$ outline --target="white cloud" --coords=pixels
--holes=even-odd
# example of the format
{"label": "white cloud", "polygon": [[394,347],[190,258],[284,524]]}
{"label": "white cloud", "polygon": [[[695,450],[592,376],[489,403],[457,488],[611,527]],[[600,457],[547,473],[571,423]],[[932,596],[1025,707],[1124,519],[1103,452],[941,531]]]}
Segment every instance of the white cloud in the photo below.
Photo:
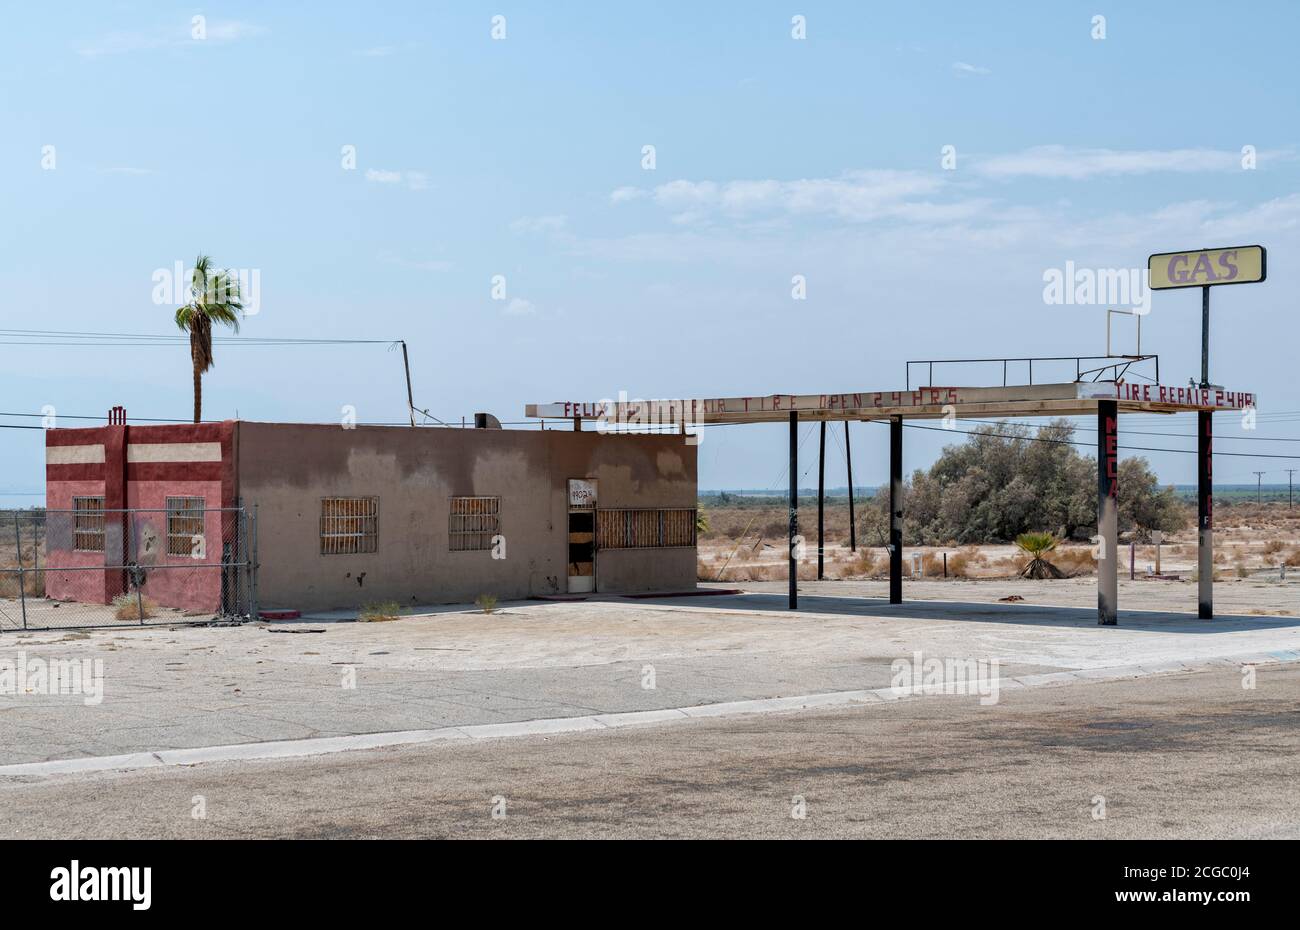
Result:
{"label": "white cloud", "polygon": [[528,300],[516,297],[510,300],[504,310],[505,314],[518,316],[534,314],[537,309],[534,303]]}
{"label": "white cloud", "polygon": [[960,61],[955,61],[951,66],[953,70],[958,76],[975,75],[981,76],[991,74],[991,69],[981,66],[975,65]]}
{"label": "white cloud", "polygon": [[409,189],[415,191],[428,189],[428,176],[423,172],[407,170],[406,171],[382,169],[367,169],[365,173],[366,180],[375,183],[391,185],[399,185],[404,183]]}
{"label": "white cloud", "polygon": [[610,201],[619,202],[650,196],[657,205],[674,212],[673,220],[680,225],[700,222],[715,214],[735,219],[769,216],[827,216],[854,222],[891,218],[904,219],[939,218],[945,215],[964,215],[973,209],[973,203],[954,205],[933,204],[917,198],[938,194],[945,186],[939,174],[914,171],[873,170],[849,172],[837,178],[787,180],[739,180],[726,182],[674,180],[650,190],[623,187],[611,194]]}
{"label": "white cloud", "polygon": [[1203,149],[1142,150],[1131,151],[1069,148],[1061,145],[1046,145],[1011,154],[997,156],[977,161],[974,170],[987,177],[1000,178],[1029,177],[1078,180],[1098,176],[1138,175],[1160,172],[1204,172],[1242,170],[1240,152]]}
{"label": "white cloud", "polygon": [[94,39],[83,42],[77,51],[83,57],[96,57],[144,51],[198,47],[207,44],[225,44],[265,34],[268,30],[262,26],[248,22],[212,20],[206,23],[206,39],[195,39],[191,34],[191,27],[188,21],[178,26],[137,30],[119,30],[107,33]]}
{"label": "white cloud", "polygon": [[563,231],[567,224],[567,217],[561,214],[535,217],[522,217],[510,223],[510,230],[515,233],[557,233]]}
{"label": "white cloud", "polygon": [[393,46],[378,46],[355,51],[352,53],[359,57],[387,57],[396,53],[397,49]]}
{"label": "white cloud", "polygon": [[616,204],[626,202],[643,198],[648,196],[648,192],[643,189],[632,186],[626,186],[615,189],[609,196],[610,202]]}

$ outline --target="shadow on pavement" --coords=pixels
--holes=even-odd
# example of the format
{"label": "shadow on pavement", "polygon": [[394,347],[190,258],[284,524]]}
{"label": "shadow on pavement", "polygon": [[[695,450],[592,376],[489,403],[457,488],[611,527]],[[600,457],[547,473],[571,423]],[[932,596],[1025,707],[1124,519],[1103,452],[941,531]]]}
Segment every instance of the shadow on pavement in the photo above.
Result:
{"label": "shadow on pavement", "polygon": [[[1066,607],[1020,603],[1010,604],[949,601],[906,601],[900,605],[892,605],[882,598],[812,595],[800,593],[797,613],[930,620],[949,622],[966,621],[1055,626],[1098,627],[1096,607]],[[1190,613],[1166,611],[1122,610],[1118,611],[1119,629],[1156,632],[1225,633],[1249,629],[1300,628],[1300,618],[1252,615],[1220,615],[1212,620],[1200,620]],[[676,598],[661,603],[719,609],[762,611],[790,614],[786,595],[763,592],[693,598]]]}

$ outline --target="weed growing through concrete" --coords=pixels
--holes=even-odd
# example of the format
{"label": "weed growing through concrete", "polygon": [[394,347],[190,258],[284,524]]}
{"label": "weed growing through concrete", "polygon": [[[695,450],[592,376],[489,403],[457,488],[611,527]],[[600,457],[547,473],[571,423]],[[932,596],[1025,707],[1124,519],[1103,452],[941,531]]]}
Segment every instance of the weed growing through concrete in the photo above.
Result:
{"label": "weed growing through concrete", "polygon": [[364,605],[359,612],[358,622],[385,622],[399,619],[402,609],[401,605],[394,601],[383,601]]}

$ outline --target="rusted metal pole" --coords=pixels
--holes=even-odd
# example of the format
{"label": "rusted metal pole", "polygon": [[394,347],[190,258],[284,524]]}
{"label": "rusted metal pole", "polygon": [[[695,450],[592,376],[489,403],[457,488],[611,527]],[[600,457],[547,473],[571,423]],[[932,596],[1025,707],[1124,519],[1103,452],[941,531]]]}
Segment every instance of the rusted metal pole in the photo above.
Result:
{"label": "rusted metal pole", "polygon": [[903,533],[902,528],[903,504],[902,459],[902,431],[903,423],[901,415],[890,416],[890,520],[889,541],[890,559],[889,604],[902,604]]}
{"label": "rusted metal pole", "polygon": [[1117,625],[1117,589],[1118,567],[1117,536],[1117,481],[1118,459],[1117,430],[1117,401],[1101,399],[1098,403],[1098,515],[1097,538],[1099,546],[1097,563],[1098,581],[1098,624],[1103,625]]}
{"label": "rusted metal pole", "polygon": [[818,487],[818,580],[824,580],[824,491],[825,469],[824,465],[826,436],[826,421],[822,420],[820,424],[820,437]]}
{"label": "rusted metal pole", "polygon": [[1198,618],[1203,619],[1213,619],[1213,549],[1212,448],[1213,432],[1211,411],[1198,411]]}
{"label": "rusted metal pole", "polygon": [[856,553],[856,528],[854,494],[854,485],[851,456],[850,429],[850,421],[845,420],[845,447],[848,478],[849,521],[850,537],[850,547],[852,552]]}

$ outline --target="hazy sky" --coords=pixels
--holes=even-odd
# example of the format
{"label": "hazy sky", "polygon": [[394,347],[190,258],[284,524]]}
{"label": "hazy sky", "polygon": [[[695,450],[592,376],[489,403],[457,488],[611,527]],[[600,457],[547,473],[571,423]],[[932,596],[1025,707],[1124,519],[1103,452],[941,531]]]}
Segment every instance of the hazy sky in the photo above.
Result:
{"label": "hazy sky", "polygon": [[[1136,2],[914,3],[108,3],[6,3],[0,41],[0,274],[4,329],[171,333],[174,305],[154,303],[154,273],[207,251],[219,265],[258,272],[258,311],[241,330],[250,336],[405,339],[411,347],[416,404],[449,421],[484,410],[518,421],[525,403],[548,401],[899,389],[906,358],[1096,354],[1104,351],[1104,308],[1044,303],[1044,273],[1051,268],[1140,268],[1152,251],[1261,242],[1269,248],[1269,282],[1215,290],[1211,380],[1261,394],[1259,430],[1249,435],[1225,417],[1216,450],[1300,455],[1300,444],[1227,441],[1226,436],[1300,437],[1295,371],[1300,97],[1294,38],[1300,31],[1300,5]],[[347,404],[366,422],[406,418],[399,354],[374,347],[221,347],[204,385],[206,418],[336,421]],[[192,406],[187,348],[0,346],[0,414],[100,415],[117,403],[135,417],[187,418]],[[700,487],[773,487],[786,464],[783,427],[712,428],[701,449]],[[1199,373],[1199,291],[1158,292],[1143,325],[1143,349],[1160,352],[1163,381],[1180,385]],[[40,502],[44,439],[38,430],[0,429],[0,505]],[[888,467],[883,426],[854,426],[858,481],[879,483]],[[1190,417],[1125,419],[1120,438],[1132,445],[1194,449],[1191,438],[1123,435],[1125,428],[1191,434]],[[1220,458],[1217,481],[1284,480],[1289,461]],[[950,435],[908,431],[906,467],[924,467]],[[1164,481],[1194,481],[1193,456],[1149,453]],[[833,442],[828,481],[843,484],[842,454]],[[806,300],[791,298],[795,275],[806,280]],[[495,275],[505,276],[505,299],[492,299]],[[493,38],[493,15],[504,16],[504,38]]]}

